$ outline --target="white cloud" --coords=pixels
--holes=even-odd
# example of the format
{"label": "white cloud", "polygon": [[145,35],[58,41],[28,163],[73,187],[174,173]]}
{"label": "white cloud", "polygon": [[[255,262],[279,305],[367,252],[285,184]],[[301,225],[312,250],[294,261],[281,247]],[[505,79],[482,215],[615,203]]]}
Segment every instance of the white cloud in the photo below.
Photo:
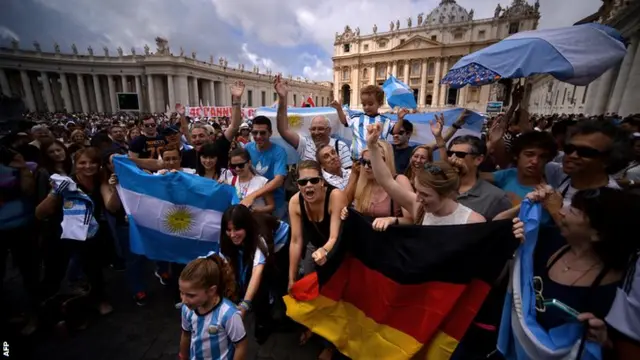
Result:
{"label": "white cloud", "polygon": [[20,40],[19,36],[14,32],[10,29],[4,26],[0,26],[0,38],[3,39],[7,39],[12,40],[14,39],[18,41]]}
{"label": "white cloud", "polygon": [[333,76],[333,72],[331,64],[326,64],[319,58],[315,55],[311,55],[306,53],[301,56],[302,62],[309,65],[304,66],[302,71],[305,78],[312,80],[332,80]]}

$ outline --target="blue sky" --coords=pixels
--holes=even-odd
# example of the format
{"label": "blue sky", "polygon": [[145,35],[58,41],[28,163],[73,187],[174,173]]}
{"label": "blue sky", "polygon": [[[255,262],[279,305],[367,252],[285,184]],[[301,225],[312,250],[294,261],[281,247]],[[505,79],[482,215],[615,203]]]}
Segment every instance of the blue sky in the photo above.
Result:
{"label": "blue sky", "polygon": [[[343,31],[345,25],[360,27],[362,35],[370,33],[374,23],[381,29],[387,30],[389,21],[399,19],[403,27],[410,16],[414,19],[421,12],[427,14],[437,6],[441,0],[175,0],[4,0],[0,14],[0,44],[8,45],[12,37],[16,37],[24,48],[33,48],[32,43],[37,40],[45,50],[53,50],[53,42],[59,42],[62,51],[71,52],[70,46],[74,42],[82,53],[91,45],[98,54],[107,45],[113,55],[119,45],[128,53],[133,46],[140,54],[145,44],[155,49],[154,37],[161,36],[168,38],[172,53],[178,54],[182,46],[186,54],[196,51],[198,58],[207,61],[212,54],[216,60],[221,56],[226,57],[230,64],[244,63],[246,69],[258,64],[261,69],[270,68],[275,71],[316,80],[332,80],[331,58],[335,33]],[[596,11],[602,0],[541,0],[541,28],[569,25]],[[476,19],[491,17],[498,2],[506,7],[512,0],[457,0],[458,4],[468,9],[474,9]]]}

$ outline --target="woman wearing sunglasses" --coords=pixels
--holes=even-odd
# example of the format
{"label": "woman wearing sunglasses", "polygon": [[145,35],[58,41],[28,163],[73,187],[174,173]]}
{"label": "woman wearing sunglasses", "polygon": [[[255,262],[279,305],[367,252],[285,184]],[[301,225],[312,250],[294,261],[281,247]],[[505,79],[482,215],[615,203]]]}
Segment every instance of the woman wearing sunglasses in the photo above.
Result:
{"label": "woman wearing sunglasses", "polygon": [[400,181],[396,181],[385,160],[385,154],[377,144],[378,140],[375,136],[379,136],[381,129],[378,125],[372,125],[367,128],[367,139],[372,173],[376,180],[393,201],[398,203],[404,209],[409,209],[415,224],[427,225],[457,225],[482,222],[486,221],[482,215],[457,202],[457,198],[459,183],[459,169],[444,161],[440,161],[433,163],[426,163],[423,168],[415,175],[413,182],[416,189],[415,193]]}
{"label": "woman wearing sunglasses", "polygon": [[[225,182],[235,188],[240,202],[249,195],[263,188],[269,182],[266,178],[255,173],[252,167],[249,153],[243,148],[237,148],[230,153],[229,169],[236,175],[230,176],[225,176]],[[253,212],[262,213],[272,213],[275,208],[275,202],[272,193],[266,193],[261,197],[256,199],[250,208]]]}
{"label": "woman wearing sunglasses", "polygon": [[[347,204],[347,199],[343,192],[327,184],[322,177],[322,171],[318,162],[311,160],[306,160],[299,163],[297,169],[297,184],[299,191],[289,200],[289,208],[291,231],[289,277],[289,289],[298,278],[300,261],[303,251],[305,251],[302,266],[303,275],[313,272],[316,266],[322,266],[326,263],[337,240],[340,230],[341,223],[340,212]],[[330,359],[333,351],[328,345],[318,358],[323,359]],[[311,331],[306,331],[299,340],[301,344],[306,343],[311,335]]]}
{"label": "woman wearing sunglasses", "polygon": [[[573,321],[582,321],[588,328],[588,339],[599,343],[609,349],[613,347],[604,319],[607,314],[612,317],[611,307],[632,255],[637,253],[640,246],[637,236],[633,236],[636,227],[635,222],[640,216],[640,198],[620,190],[603,187],[598,189],[578,191],[572,199],[570,205],[561,209],[556,220],[559,228],[559,236],[553,236],[541,230],[534,254],[534,279],[533,284],[536,297],[537,322],[547,331]],[[531,201],[542,202],[545,207],[552,203],[562,203],[562,195],[548,186],[541,186],[527,196]],[[524,240],[524,225],[517,217],[514,221],[514,236]],[[567,316],[566,312],[554,305],[559,303],[569,307],[576,316]],[[612,314],[617,317],[625,314]]]}

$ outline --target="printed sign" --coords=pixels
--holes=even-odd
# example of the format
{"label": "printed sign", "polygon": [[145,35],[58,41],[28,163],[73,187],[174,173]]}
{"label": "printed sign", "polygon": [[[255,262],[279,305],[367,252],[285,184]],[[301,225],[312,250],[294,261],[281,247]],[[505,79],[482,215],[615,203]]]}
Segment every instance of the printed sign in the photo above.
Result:
{"label": "printed sign", "polygon": [[[232,111],[232,106],[203,106],[201,107],[185,107],[185,115],[191,117],[231,117]],[[242,108],[241,111],[243,119],[250,119],[256,116],[256,108]]]}
{"label": "printed sign", "polygon": [[503,104],[503,102],[499,101],[495,101],[497,102],[488,102],[486,112],[489,113],[497,113],[502,112]]}

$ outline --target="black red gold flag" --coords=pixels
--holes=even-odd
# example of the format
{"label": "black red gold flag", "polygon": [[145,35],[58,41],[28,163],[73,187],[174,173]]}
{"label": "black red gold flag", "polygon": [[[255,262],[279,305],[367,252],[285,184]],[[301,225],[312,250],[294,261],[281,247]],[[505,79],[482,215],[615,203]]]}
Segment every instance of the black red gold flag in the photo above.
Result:
{"label": "black red gold flag", "polygon": [[417,354],[431,360],[448,359],[475,317],[491,287],[520,243],[512,236],[511,221],[453,226],[392,226],[384,232],[374,232],[370,220],[351,210],[328,262],[295,283],[289,296],[285,296],[288,316],[334,344],[341,353],[353,359],[410,359]]}

